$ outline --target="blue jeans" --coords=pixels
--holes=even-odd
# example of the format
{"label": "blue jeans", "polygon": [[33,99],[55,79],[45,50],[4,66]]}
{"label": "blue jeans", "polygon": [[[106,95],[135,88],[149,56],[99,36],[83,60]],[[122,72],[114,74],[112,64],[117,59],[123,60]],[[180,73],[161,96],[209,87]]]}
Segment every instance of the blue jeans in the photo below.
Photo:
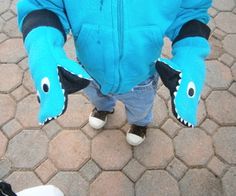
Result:
{"label": "blue jeans", "polygon": [[125,106],[126,113],[129,124],[133,124],[141,126],[146,126],[152,121],[153,117],[152,110],[156,93],[157,88],[158,76],[156,73],[155,75],[149,78],[136,86],[130,91],[124,94],[104,95],[99,91],[99,86],[96,82],[92,81],[89,86],[84,89],[85,94],[87,95],[91,103],[96,107],[98,111],[107,111],[111,112],[115,106],[117,100],[121,101]]}

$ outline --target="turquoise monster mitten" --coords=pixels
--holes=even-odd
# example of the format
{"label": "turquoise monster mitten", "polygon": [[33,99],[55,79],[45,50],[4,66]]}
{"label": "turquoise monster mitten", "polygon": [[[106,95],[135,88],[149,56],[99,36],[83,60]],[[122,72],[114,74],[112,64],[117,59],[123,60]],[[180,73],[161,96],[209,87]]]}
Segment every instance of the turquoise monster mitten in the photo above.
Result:
{"label": "turquoise monster mitten", "polygon": [[[59,29],[51,26],[38,26],[32,29],[32,24],[35,21],[25,19],[26,21],[23,27],[24,44],[28,53],[29,61],[29,66],[31,75],[34,81],[35,87],[37,91],[38,100],[40,103],[40,109],[38,117],[39,123],[43,125],[53,119],[57,118],[65,112],[67,104],[67,95],[74,92],[82,89],[86,87],[89,83],[91,78],[83,68],[77,63],[67,58],[63,48],[65,38]],[[29,26],[31,26],[30,30],[28,33]]]}
{"label": "turquoise monster mitten", "polygon": [[172,103],[172,110],[175,117],[184,125],[188,127],[192,127],[196,126],[197,122],[197,115],[198,105],[203,88],[206,74],[205,59],[210,52],[210,47],[208,42],[206,38],[201,36],[184,36],[184,38],[179,40],[173,44],[173,49],[172,51],[173,55],[173,59],[167,59],[161,58],[157,61],[156,66],[158,72],[162,80],[164,85],[169,89],[171,97]]}

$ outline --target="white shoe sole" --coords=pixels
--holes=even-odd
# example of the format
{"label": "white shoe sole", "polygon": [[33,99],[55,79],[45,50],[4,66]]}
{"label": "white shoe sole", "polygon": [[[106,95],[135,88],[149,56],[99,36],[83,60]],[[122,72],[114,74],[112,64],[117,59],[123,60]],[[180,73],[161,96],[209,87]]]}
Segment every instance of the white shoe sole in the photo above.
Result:
{"label": "white shoe sole", "polygon": [[105,121],[99,119],[91,116],[92,114],[92,112],[89,116],[89,124],[92,128],[96,129],[100,129],[105,126],[105,125],[107,121],[107,117],[106,116]]}
{"label": "white shoe sole", "polygon": [[143,138],[134,134],[130,133],[127,133],[126,135],[126,139],[129,144],[133,146],[137,146],[141,144],[145,139],[145,137]]}

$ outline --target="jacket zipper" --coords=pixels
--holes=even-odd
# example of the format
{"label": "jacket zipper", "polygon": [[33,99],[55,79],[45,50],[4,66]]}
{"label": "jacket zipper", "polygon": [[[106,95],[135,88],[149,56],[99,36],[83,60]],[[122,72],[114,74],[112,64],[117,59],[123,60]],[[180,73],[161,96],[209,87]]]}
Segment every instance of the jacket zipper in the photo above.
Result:
{"label": "jacket zipper", "polygon": [[[121,78],[120,69],[120,64],[123,54],[123,24],[123,0],[117,0],[117,26],[118,44],[118,49],[119,55],[117,67],[117,76],[113,85],[112,91],[113,93],[117,91],[119,87]],[[118,83],[118,87],[117,85]]]}
{"label": "jacket zipper", "polygon": [[121,59],[123,55],[123,32],[124,31],[123,27],[124,29],[123,24],[124,26],[123,21],[123,0],[117,0],[117,25],[118,35],[119,55],[119,59]]}

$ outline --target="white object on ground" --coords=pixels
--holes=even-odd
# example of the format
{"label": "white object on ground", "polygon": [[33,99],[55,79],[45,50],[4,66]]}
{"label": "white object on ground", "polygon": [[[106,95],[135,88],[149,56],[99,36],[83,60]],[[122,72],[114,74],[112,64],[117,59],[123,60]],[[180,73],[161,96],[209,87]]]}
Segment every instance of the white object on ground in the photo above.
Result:
{"label": "white object on ground", "polygon": [[52,185],[42,185],[44,186],[39,186],[23,190],[15,194],[17,194],[17,196],[64,196],[63,192],[58,188]]}

